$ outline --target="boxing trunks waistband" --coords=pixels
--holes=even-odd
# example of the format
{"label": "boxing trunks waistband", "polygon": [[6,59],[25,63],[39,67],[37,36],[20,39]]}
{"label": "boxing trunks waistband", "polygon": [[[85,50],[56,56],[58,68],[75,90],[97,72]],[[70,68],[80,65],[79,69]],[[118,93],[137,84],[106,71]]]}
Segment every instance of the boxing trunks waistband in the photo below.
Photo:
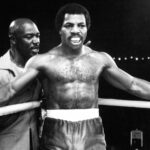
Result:
{"label": "boxing trunks waistband", "polygon": [[86,120],[91,119],[98,118],[99,116],[99,109],[97,108],[92,108],[90,109],[66,109],[46,110],[46,117],[57,119],[59,119],[69,121],[73,121],[73,122]]}

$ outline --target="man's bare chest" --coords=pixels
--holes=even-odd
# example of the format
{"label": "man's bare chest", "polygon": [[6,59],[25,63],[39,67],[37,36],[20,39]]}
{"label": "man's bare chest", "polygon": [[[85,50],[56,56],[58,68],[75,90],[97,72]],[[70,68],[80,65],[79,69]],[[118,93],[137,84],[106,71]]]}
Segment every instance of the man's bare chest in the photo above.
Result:
{"label": "man's bare chest", "polygon": [[99,66],[94,60],[82,59],[69,60],[61,59],[56,60],[58,61],[53,61],[48,69],[51,75],[50,77],[56,80],[63,81],[80,81],[87,82],[95,80],[97,80],[98,77],[101,70],[100,64]]}

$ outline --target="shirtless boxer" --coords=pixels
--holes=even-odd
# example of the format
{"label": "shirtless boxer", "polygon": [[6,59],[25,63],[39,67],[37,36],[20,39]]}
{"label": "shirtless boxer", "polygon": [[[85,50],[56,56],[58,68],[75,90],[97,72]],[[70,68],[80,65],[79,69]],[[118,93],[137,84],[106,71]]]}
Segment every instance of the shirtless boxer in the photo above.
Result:
{"label": "shirtless boxer", "polygon": [[109,83],[118,88],[126,91],[136,96],[149,100],[150,98],[150,82],[134,77],[117,67],[116,64],[110,55],[104,52],[98,52],[85,45],[84,44],[90,25],[90,16],[87,9],[79,4],[72,3],[64,6],[59,10],[56,16],[56,26],[61,38],[61,44],[55,47],[47,53],[36,56],[30,59],[26,65],[26,73],[10,85],[11,87],[12,95],[16,93],[37,76],[38,76],[43,86],[43,90],[46,98],[43,103],[44,103],[47,114],[44,123],[40,146],[40,150],[106,150],[106,145],[104,131],[101,117],[99,117],[98,102],[98,95],[99,81],[100,77],[104,77]]}

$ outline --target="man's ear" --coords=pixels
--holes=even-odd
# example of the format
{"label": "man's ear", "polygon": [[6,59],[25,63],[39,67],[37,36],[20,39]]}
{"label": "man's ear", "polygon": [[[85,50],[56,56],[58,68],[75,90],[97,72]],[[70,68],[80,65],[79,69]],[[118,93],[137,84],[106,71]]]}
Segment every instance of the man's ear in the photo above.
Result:
{"label": "man's ear", "polygon": [[10,34],[9,36],[11,43],[15,44],[16,43],[16,39],[14,35]]}

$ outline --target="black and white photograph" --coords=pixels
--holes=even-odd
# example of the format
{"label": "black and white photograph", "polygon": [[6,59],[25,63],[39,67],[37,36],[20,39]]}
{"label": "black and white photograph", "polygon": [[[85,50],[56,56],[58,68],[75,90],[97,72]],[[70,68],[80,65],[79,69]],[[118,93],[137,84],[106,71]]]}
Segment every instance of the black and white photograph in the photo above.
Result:
{"label": "black and white photograph", "polygon": [[86,0],[82,1],[76,0],[17,0],[11,1],[5,0],[1,6],[0,13],[1,17],[0,30],[0,127],[0,150],[150,150],[150,65],[150,1],[146,0]]}

